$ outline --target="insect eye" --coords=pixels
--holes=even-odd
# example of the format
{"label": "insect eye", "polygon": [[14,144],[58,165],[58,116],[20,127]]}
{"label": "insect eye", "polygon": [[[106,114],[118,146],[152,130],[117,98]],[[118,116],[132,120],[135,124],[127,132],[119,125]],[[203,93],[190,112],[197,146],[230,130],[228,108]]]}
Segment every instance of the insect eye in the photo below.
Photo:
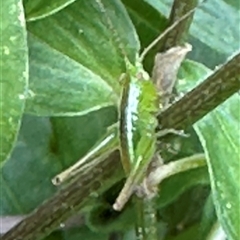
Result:
{"label": "insect eye", "polygon": [[136,78],[141,81],[149,80],[150,79],[148,73],[144,71],[140,71],[136,74]]}

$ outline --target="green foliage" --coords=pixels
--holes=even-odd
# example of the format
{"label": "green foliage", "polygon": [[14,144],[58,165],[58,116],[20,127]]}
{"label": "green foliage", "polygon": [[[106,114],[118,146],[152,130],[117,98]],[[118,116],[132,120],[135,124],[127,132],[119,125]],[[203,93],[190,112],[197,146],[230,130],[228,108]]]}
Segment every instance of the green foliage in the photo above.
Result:
{"label": "green foliage", "polygon": [[239,183],[237,179],[239,179],[240,162],[239,161],[240,152],[239,143],[240,136],[239,125],[240,118],[239,113],[240,100],[238,95],[234,95],[210,114],[197,123],[195,127],[198,133],[207,157],[213,197],[217,213],[219,220],[230,239],[236,239],[240,236],[239,221]]}
{"label": "green foliage", "polygon": [[[51,183],[52,177],[75,162],[88,151],[103,134],[108,126],[117,121],[117,107],[121,87],[118,80],[124,70],[124,60],[119,47],[119,41],[123,44],[132,63],[134,63],[136,53],[147,46],[166,26],[166,17],[170,8],[170,0],[104,1],[109,17],[113,23],[116,37],[106,22],[105,13],[100,11],[95,0],[54,0],[50,1],[34,0],[19,1],[15,0],[6,1],[2,0],[2,13],[1,26],[2,40],[0,65],[1,69],[1,149],[0,153],[1,171],[1,183],[0,210],[1,216],[27,214],[36,208],[42,202],[52,196],[57,189]],[[164,181],[160,187],[160,193],[158,198],[159,230],[162,239],[194,239],[197,235],[206,237],[207,233],[203,228],[211,229],[210,225],[216,222],[213,207],[215,207],[218,220],[230,240],[237,240],[239,236],[239,169],[239,124],[240,120],[239,109],[239,95],[235,95],[193,126],[200,138],[191,130],[191,137],[175,144],[181,149],[173,159],[202,151],[206,153],[208,167],[204,167],[176,175]],[[214,0],[205,2],[196,13],[190,32],[190,42],[193,46],[193,52],[189,56],[191,60],[185,61],[179,73],[179,89],[185,93],[212,72],[209,68],[214,68],[225,60],[239,48],[239,6],[233,1]],[[114,226],[99,222],[98,205],[90,200],[83,212],[87,213],[90,224],[76,229],[58,231],[46,239],[72,240],[77,239],[108,239],[109,232],[122,229],[125,240],[131,239],[131,233],[125,225],[131,211],[131,204],[128,213],[119,214],[119,218],[114,218]],[[117,192],[108,199],[115,189],[109,189],[101,206],[110,206]],[[208,195],[205,190],[210,185],[213,204],[209,207],[203,207]],[[154,53],[150,52],[144,63],[147,70],[151,71]],[[207,214],[211,214],[212,221],[206,222]],[[104,228],[101,234],[96,232],[99,227]],[[200,198],[194,201],[192,192]],[[91,219],[96,213],[96,225]],[[172,225],[172,229],[168,229],[167,225]]]}
{"label": "green foliage", "polygon": [[21,1],[15,0],[1,3],[3,9],[1,12],[1,17],[5,20],[0,24],[1,36],[1,59],[0,63],[1,69],[1,80],[0,84],[1,92],[1,96],[0,101],[1,105],[1,118],[0,122],[1,130],[1,141],[0,164],[7,158],[15,142],[16,137],[18,133],[25,103],[27,85],[28,83],[28,50],[26,36],[26,31],[24,14],[24,10],[21,4]]}

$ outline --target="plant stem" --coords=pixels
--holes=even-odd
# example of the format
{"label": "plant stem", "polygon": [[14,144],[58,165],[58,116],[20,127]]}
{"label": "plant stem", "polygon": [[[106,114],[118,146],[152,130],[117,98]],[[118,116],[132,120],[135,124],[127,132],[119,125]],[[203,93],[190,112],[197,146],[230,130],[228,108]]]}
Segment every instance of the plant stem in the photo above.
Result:
{"label": "plant stem", "polygon": [[[140,56],[139,60],[142,62],[144,59],[146,55],[152,48],[158,44],[163,44],[163,49],[160,49],[160,53],[167,49],[167,45],[165,46],[167,38],[168,35],[171,34],[171,37],[175,37],[175,36],[178,31],[182,33],[177,35],[177,44],[178,44],[183,41],[182,37],[188,32],[188,27],[187,26],[191,24],[192,17],[197,7],[196,5],[190,4],[191,8],[184,8],[184,12],[182,11],[178,11],[178,8],[175,8],[173,12],[171,14],[173,18],[175,15],[175,13],[178,14],[177,21],[174,17],[169,27],[164,30],[159,36],[144,49]],[[168,44],[169,49],[170,48],[177,45],[169,46],[171,45],[169,44]],[[179,7],[179,5],[176,6]]]}
{"label": "plant stem", "polygon": [[[192,12],[189,16],[182,21],[160,41],[158,45],[159,52],[163,52],[175,46],[178,46],[183,44],[186,40],[189,30],[189,28],[193,19],[194,12]],[[198,6],[198,0],[175,0],[173,3],[168,23],[168,27],[178,20],[187,13]]]}

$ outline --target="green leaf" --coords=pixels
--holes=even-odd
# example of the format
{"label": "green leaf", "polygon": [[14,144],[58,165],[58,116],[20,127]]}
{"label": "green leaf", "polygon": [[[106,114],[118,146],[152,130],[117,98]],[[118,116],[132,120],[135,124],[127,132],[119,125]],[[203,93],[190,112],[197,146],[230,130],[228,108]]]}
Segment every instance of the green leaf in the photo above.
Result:
{"label": "green leaf", "polygon": [[140,40],[142,49],[145,48],[159,35],[160,31],[163,31],[166,26],[167,20],[163,15],[159,14],[159,11],[158,11],[152,6],[144,1],[134,0],[129,1],[127,0],[122,0],[131,18],[138,33]]}
{"label": "green leaf", "polygon": [[65,55],[51,48],[47,45],[41,42],[30,34],[28,41],[30,49],[30,86],[31,91],[27,100],[25,112],[28,112],[37,115],[46,116],[83,115],[89,112],[94,111],[107,106],[117,104],[118,96],[113,93],[112,89],[103,79],[87,68],[73,60],[69,58]]}
{"label": "green leaf", "polygon": [[28,81],[28,56],[26,36],[25,21],[23,7],[21,1],[17,0],[11,0],[1,2],[1,26],[0,28],[2,37],[1,38],[1,58],[0,62],[1,70],[1,80],[0,84],[1,94],[0,98],[1,118],[0,122],[1,130],[1,140],[0,163],[4,161],[8,157],[15,142],[16,137],[18,133],[25,103],[25,93]]}
{"label": "green leaf", "polygon": [[208,240],[207,237],[208,236],[217,220],[216,212],[215,209],[212,198],[212,195],[210,194],[207,199],[204,206],[203,211],[203,212],[200,225],[200,229],[198,238],[199,240],[203,239],[207,239]]}
{"label": "green leaf", "polygon": [[60,170],[61,165],[57,162],[57,156],[51,150],[51,145],[52,133],[51,124],[47,118],[40,118],[25,116],[23,119],[21,128],[19,134],[19,136],[10,158],[4,165],[0,174],[1,189],[2,193],[0,199],[0,204],[1,208],[0,213],[2,215],[12,215],[27,214],[55,192],[55,188],[51,183],[51,177]]}
{"label": "green leaf", "polygon": [[47,1],[43,0],[35,0],[33,1],[29,0],[25,0],[23,1],[26,14],[26,17],[27,21],[32,21],[47,17],[61,10],[69,5],[74,2],[76,1],[74,0],[51,0]]}
{"label": "green leaf", "polygon": [[[123,45],[131,61],[135,62],[135,56],[139,48],[139,43],[133,26],[124,8],[120,2],[116,0],[110,2],[104,1],[106,6],[106,12],[103,13],[94,0],[89,1],[84,0],[76,2],[58,13],[39,21],[28,23],[28,29],[32,36],[29,37],[35,40],[30,40],[30,84],[32,92],[27,109],[28,112],[40,115],[78,115],[85,114],[88,108],[88,112],[98,109],[103,106],[116,104],[116,97],[120,93],[119,77],[125,70],[125,65],[123,55],[119,48],[119,41]],[[81,98],[79,91],[86,88],[88,89]],[[52,84],[49,84],[49,79],[45,77],[50,74]],[[68,88],[63,90],[63,85]],[[111,29],[111,23],[115,30]],[[80,85],[76,89],[76,84]],[[99,97],[99,92],[103,91]],[[53,95],[57,99],[52,99]],[[103,99],[98,99],[103,95]],[[46,61],[49,65],[45,66]],[[59,76],[61,73],[64,77]],[[104,85],[99,89],[100,85]]]}
{"label": "green leaf", "polygon": [[195,169],[189,171],[178,174],[171,177],[163,181],[160,186],[160,193],[157,200],[158,204],[157,203],[158,208],[162,208],[173,202],[182,194],[186,191],[195,186],[200,185],[207,185],[209,184],[209,180],[206,167],[203,167]]}
{"label": "green leaf", "polygon": [[194,126],[198,133],[205,152],[206,153],[211,183],[213,200],[215,205],[217,215],[221,224],[229,239],[236,239],[240,236],[239,221],[239,211],[240,207],[239,194],[239,183],[237,180],[239,176],[240,163],[239,159],[240,153],[239,142],[240,136],[239,125],[240,119],[239,110],[240,102],[239,95],[235,94],[223,104],[205,117]]}
{"label": "green leaf", "polygon": [[211,70],[202,64],[200,63],[189,60],[185,60],[182,65],[179,71],[178,76],[178,90],[182,92],[187,92],[193,88],[195,87],[201,82],[206,79],[206,77],[210,75],[212,72]]}

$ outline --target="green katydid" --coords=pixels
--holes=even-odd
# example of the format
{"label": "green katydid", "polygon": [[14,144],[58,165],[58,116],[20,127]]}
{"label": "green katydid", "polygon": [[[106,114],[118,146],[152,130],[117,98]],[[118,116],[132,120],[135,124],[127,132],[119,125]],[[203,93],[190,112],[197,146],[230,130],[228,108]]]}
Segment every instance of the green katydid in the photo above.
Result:
{"label": "green katydid", "polygon": [[[158,91],[162,94],[165,92],[163,81],[160,85],[156,77],[154,83],[144,69],[141,62],[149,49],[143,52],[141,56],[137,58],[135,65],[131,64],[124,53],[124,48],[120,46],[124,56],[126,64],[126,73],[122,76],[123,88],[120,100],[120,107],[119,111],[120,117],[119,123],[111,127],[106,134],[93,148],[88,154],[71,167],[58,175],[53,179],[53,183],[57,185],[74,176],[78,173],[104,159],[105,155],[118,148],[120,151],[122,164],[127,177],[126,182],[121,192],[113,206],[114,210],[121,210],[131,196],[142,182],[146,174],[147,169],[156,151],[157,136],[155,130],[157,125],[156,116],[162,106]],[[196,9],[193,9],[169,28],[149,46],[151,47],[155,44],[181,21],[191,14]],[[176,59],[179,65],[187,52],[191,50],[190,46],[186,45],[183,49],[181,57]],[[165,56],[177,50],[177,47],[165,52]],[[175,80],[174,75],[172,79],[166,79],[171,82],[166,86],[172,86]],[[97,1],[102,11],[105,11],[101,1]],[[177,72],[178,65],[174,74]],[[161,57],[165,57],[162,53]],[[157,63],[155,65],[157,70]]]}

